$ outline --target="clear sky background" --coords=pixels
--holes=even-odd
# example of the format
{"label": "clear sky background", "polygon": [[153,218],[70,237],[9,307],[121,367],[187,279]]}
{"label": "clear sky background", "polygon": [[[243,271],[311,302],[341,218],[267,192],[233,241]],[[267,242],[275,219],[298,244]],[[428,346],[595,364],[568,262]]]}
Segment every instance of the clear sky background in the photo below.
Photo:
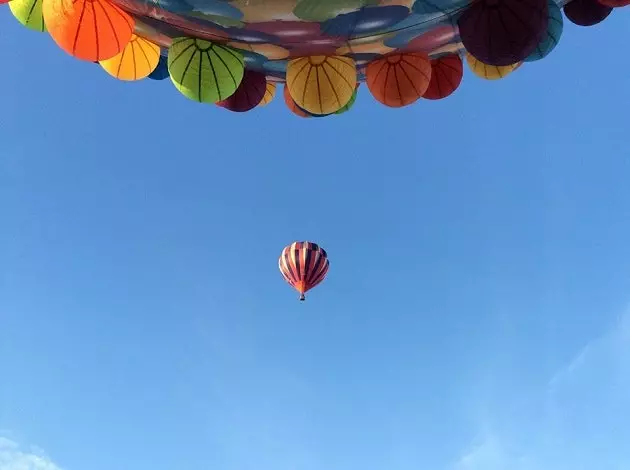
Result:
{"label": "clear sky background", "polygon": [[[449,99],[392,111],[375,102],[364,87],[352,112],[336,118],[304,120],[289,114],[280,96],[266,108],[242,115],[188,101],[167,82],[120,83],[95,66],[68,57],[46,36],[25,30],[4,7],[0,12],[0,137],[0,470],[509,470],[628,470],[630,466],[630,309],[630,97],[627,35],[630,9],[618,11],[600,26],[582,29],[567,23],[561,44],[545,61],[525,66],[502,82],[485,82],[467,71],[461,88]],[[285,245],[301,238],[318,242],[328,251],[332,265],[327,280],[301,303],[277,271],[277,257]]]}

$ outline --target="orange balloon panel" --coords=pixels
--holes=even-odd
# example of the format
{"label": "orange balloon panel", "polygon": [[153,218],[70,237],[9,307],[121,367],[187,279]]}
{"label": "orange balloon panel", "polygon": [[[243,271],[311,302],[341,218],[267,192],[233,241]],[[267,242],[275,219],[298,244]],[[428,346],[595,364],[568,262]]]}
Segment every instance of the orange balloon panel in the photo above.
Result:
{"label": "orange balloon panel", "polygon": [[430,61],[426,53],[408,53],[391,54],[368,64],[365,73],[367,85],[374,98],[386,105],[392,107],[400,107],[408,105],[414,102],[424,95],[429,85],[432,71]]}
{"label": "orange balloon panel", "polygon": [[100,64],[107,73],[121,80],[130,81],[139,80],[147,77],[157,67],[160,56],[160,47],[143,38],[133,35],[131,40],[121,53],[110,59],[100,61]]}
{"label": "orange balloon panel", "polygon": [[109,59],[122,52],[131,39],[134,27],[134,20],[130,15],[115,5],[105,0],[44,0],[43,5],[43,15],[46,26],[53,39],[61,48],[74,57],[84,60],[93,62]]}

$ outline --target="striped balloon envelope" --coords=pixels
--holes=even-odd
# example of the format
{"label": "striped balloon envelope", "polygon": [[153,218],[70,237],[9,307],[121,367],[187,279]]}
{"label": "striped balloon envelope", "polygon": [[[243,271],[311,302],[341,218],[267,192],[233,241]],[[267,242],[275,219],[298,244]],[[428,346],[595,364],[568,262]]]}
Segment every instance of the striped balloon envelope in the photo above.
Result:
{"label": "striped balloon envelope", "polygon": [[322,282],[326,276],[329,269],[329,263],[326,251],[318,245],[314,243],[306,241],[292,243],[284,248],[279,258],[279,268],[286,282],[299,292],[301,301],[305,301],[305,293],[313,288]]}

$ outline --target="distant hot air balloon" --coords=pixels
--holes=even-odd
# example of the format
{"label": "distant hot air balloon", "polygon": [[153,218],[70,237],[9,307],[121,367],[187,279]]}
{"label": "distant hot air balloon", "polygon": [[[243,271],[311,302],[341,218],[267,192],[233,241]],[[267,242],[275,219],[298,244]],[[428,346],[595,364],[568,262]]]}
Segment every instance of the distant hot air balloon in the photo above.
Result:
{"label": "distant hot air balloon", "polygon": [[295,289],[300,293],[300,301],[305,301],[305,293],[319,284],[324,280],[329,268],[329,264],[326,251],[315,243],[305,241],[301,242],[295,242],[285,247],[282,252],[279,258],[279,268],[285,280]]}

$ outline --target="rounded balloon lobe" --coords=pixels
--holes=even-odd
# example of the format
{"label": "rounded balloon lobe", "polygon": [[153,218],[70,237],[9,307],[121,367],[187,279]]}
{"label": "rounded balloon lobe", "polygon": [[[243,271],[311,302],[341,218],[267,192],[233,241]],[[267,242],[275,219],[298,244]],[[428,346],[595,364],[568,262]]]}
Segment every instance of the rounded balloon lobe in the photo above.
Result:
{"label": "rounded balloon lobe", "polygon": [[227,99],[217,102],[218,106],[222,107],[234,112],[246,112],[256,107],[262,100],[265,94],[267,84],[265,75],[259,72],[246,69],[242,80],[236,91]]}
{"label": "rounded balloon lobe", "polygon": [[567,18],[573,23],[579,26],[592,26],[600,23],[609,16],[613,9],[612,7],[603,4],[595,0],[573,0],[564,7],[564,12]]}
{"label": "rounded balloon lobe", "polygon": [[368,88],[375,99],[385,105],[391,107],[401,107],[406,106],[418,100],[426,91],[429,85],[432,71],[430,61],[427,55],[423,53],[395,53],[373,61],[366,68],[365,76]]}
{"label": "rounded balloon lobe", "polygon": [[161,55],[159,59],[157,67],[149,74],[148,78],[154,80],[159,81],[164,80],[169,77],[168,66],[168,60],[166,56]]}
{"label": "rounded balloon lobe", "polygon": [[449,96],[460,86],[463,76],[463,63],[458,54],[450,54],[430,61],[432,70],[430,83],[426,91],[422,97],[430,100],[437,100],[445,98]]}
{"label": "rounded balloon lobe", "polygon": [[479,0],[463,12],[458,21],[459,30],[461,39],[468,52],[487,65],[506,66],[523,60],[533,52],[547,29],[548,21],[548,0]]}

